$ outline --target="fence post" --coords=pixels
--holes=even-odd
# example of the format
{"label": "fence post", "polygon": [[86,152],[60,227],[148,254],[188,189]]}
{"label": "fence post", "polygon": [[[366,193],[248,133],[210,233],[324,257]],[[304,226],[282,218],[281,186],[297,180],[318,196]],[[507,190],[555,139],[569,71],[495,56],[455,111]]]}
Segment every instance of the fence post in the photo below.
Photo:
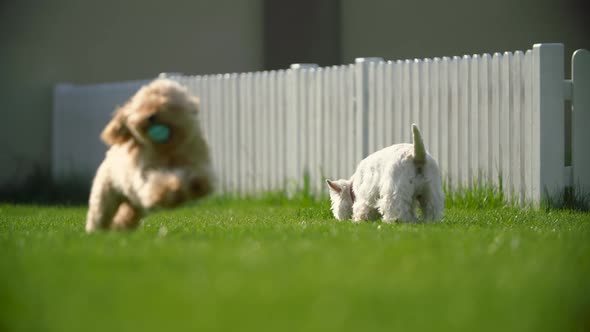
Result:
{"label": "fence post", "polygon": [[355,122],[354,126],[355,130],[353,134],[356,139],[354,149],[357,162],[364,158],[368,155],[368,133],[370,129],[368,126],[368,117],[369,101],[368,97],[369,93],[368,74],[368,67],[370,62],[383,62],[383,58],[375,57],[369,57],[365,58],[355,58],[355,117],[354,115]]}
{"label": "fence post", "polygon": [[[306,81],[303,73],[307,70],[318,67],[318,64],[306,63],[299,63],[290,65],[290,78],[288,81],[287,93],[288,93],[286,128],[287,133],[286,144],[288,151],[286,155],[287,173],[287,189],[290,194],[301,186],[302,177],[308,170],[308,165],[306,165],[306,150],[305,144],[307,132],[307,114],[309,106],[308,95],[303,92],[311,87],[306,86]],[[289,185],[295,184],[295,188]]]}
{"label": "fence post", "polygon": [[572,155],[573,177],[573,184],[585,194],[590,193],[590,156],[588,146],[590,143],[590,52],[587,50],[577,50],[572,57],[572,80],[573,84],[572,117]]}
{"label": "fence post", "polygon": [[564,111],[564,49],[563,44],[535,44],[533,48],[533,126],[534,147],[533,160],[535,171],[533,185],[533,199],[537,202],[548,199],[552,195],[561,194],[564,188],[565,152],[564,134],[565,130]]}

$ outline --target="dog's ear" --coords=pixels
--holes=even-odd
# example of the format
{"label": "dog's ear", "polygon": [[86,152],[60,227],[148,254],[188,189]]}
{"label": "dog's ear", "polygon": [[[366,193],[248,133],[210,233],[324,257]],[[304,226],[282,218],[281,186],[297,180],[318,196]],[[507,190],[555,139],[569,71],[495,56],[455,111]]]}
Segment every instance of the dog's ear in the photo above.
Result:
{"label": "dog's ear", "polygon": [[342,191],[342,187],[334,181],[327,179],[326,182],[331,190],[336,191],[334,192],[340,193]]}
{"label": "dog's ear", "polygon": [[191,106],[191,110],[196,113],[199,113],[200,107],[200,98],[195,96],[192,96],[189,98]]}
{"label": "dog's ear", "polygon": [[125,106],[118,109],[113,116],[113,117],[102,132],[101,135],[101,139],[108,145],[122,144],[131,138],[131,134],[126,124],[125,110]]}

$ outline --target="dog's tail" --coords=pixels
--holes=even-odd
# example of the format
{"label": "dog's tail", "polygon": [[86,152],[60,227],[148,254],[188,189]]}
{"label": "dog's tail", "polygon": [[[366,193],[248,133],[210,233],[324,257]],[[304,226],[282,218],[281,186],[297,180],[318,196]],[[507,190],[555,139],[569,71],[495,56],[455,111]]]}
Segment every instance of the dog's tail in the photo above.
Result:
{"label": "dog's tail", "polygon": [[426,161],[426,152],[421,134],[416,124],[412,124],[413,143],[414,147],[414,163],[418,165],[423,165]]}

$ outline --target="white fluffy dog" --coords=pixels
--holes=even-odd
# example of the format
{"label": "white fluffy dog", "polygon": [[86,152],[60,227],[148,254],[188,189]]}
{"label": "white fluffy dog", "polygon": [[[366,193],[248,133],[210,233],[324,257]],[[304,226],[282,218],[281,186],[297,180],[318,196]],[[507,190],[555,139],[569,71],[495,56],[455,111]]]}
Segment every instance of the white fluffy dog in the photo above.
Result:
{"label": "white fluffy dog", "polygon": [[349,180],[344,179],[333,181],[327,180],[331,201],[331,208],[336,219],[343,220],[352,218],[354,222],[372,219],[381,215],[384,222],[401,221],[411,222],[419,220],[416,214],[417,204],[420,207],[423,219],[431,221],[439,220],[443,216],[444,204],[444,196],[440,172],[436,161],[426,152],[422,138],[417,126],[412,124],[413,144],[396,144],[375,152],[361,161],[355,172]]}
{"label": "white fluffy dog", "polygon": [[132,229],[137,227],[141,218],[151,209],[174,207],[188,200],[199,198],[211,192],[213,175],[208,147],[201,130],[198,119],[198,99],[190,95],[186,89],[176,82],[166,79],[157,79],[139,90],[126,104],[115,112],[113,118],[103,131],[101,137],[110,147],[94,178],[89,201],[89,208],[86,223],[86,232],[92,232],[98,229]]}

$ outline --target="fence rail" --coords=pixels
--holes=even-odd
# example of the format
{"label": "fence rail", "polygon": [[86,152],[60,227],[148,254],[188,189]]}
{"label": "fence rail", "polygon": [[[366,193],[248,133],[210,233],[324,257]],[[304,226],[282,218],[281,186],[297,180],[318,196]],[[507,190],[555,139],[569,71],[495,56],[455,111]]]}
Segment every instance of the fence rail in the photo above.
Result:
{"label": "fence rail", "polygon": [[[300,185],[304,174],[308,175],[312,190],[325,190],[323,179],[327,177],[349,177],[362,157],[388,145],[410,141],[410,123],[417,123],[421,128],[427,148],[439,162],[444,177],[450,189],[484,183],[501,186],[507,196],[521,202],[538,202],[546,195],[556,192],[573,183],[590,191],[590,160],[583,146],[590,141],[588,126],[590,122],[590,52],[578,50],[573,56],[572,80],[565,80],[563,75],[564,53],[562,44],[536,44],[531,50],[457,57],[388,61],[377,58],[360,58],[353,64],[328,67],[305,64],[293,65],[290,69],[264,72],[194,76],[171,74],[171,78],[181,82],[202,99],[202,125],[209,140],[221,191],[245,194],[282,189]],[[53,171],[56,178],[72,173],[91,174],[102,158],[105,147],[99,145],[98,134],[116,105],[124,102],[144,81],[93,86],[60,85],[55,88]],[[572,111],[572,168],[565,165],[565,131],[564,112]],[[572,110],[565,110],[565,100],[571,100]]]}

